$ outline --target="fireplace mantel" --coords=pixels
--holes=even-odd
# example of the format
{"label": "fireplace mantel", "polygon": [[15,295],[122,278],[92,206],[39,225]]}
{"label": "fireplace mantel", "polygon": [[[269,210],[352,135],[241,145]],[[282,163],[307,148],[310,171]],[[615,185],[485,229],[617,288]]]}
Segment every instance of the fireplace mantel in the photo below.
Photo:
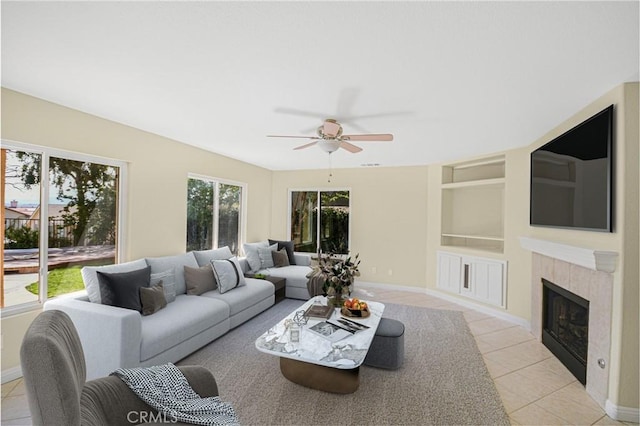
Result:
{"label": "fireplace mantel", "polygon": [[618,253],[610,251],[604,251],[579,247],[538,239],[527,237],[519,237],[520,243],[523,248],[536,253],[549,257],[558,259],[593,270],[613,273],[616,269]]}

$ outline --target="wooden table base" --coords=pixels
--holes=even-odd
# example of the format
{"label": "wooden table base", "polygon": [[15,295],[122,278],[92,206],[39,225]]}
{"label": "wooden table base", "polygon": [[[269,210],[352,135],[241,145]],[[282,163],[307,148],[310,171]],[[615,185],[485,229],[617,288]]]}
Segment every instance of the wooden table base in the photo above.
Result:
{"label": "wooden table base", "polygon": [[346,394],[355,392],[359,386],[359,367],[354,369],[340,369],[318,365],[281,357],[280,360],[280,369],[285,378],[297,384],[314,389],[332,393]]}

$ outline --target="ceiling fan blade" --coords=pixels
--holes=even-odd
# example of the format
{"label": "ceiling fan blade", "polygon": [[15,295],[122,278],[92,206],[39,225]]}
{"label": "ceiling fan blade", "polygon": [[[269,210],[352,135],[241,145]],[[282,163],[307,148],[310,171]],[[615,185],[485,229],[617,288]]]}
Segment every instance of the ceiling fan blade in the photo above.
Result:
{"label": "ceiling fan blade", "polygon": [[273,112],[294,115],[308,117],[318,118],[323,119],[331,115],[310,111],[308,111],[291,108],[283,107],[276,107]]}
{"label": "ceiling fan blade", "polygon": [[352,141],[393,141],[393,134],[362,134],[360,135],[343,135],[341,139]]}
{"label": "ceiling fan blade", "polygon": [[267,135],[266,137],[285,138],[295,138],[314,139],[320,139],[319,137],[313,136],[301,136],[283,135]]}
{"label": "ceiling fan blade", "polygon": [[318,143],[318,141],[316,141],[303,145],[293,148],[295,150],[299,150],[307,148],[312,146]]}
{"label": "ceiling fan blade", "polygon": [[357,153],[363,150],[359,147],[348,142],[343,140],[342,142],[341,140],[340,148],[342,148],[352,153]]}

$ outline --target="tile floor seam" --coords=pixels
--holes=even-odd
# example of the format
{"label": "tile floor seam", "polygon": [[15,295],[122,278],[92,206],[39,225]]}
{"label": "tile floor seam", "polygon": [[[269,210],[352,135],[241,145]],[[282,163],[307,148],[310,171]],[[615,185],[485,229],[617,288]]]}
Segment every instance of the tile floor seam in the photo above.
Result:
{"label": "tile floor seam", "polygon": [[[483,353],[481,354],[484,355],[491,354],[491,353],[503,350],[514,347],[527,342],[532,341],[538,341],[534,338],[523,341],[519,342],[518,342],[499,348],[494,349]],[[514,326],[517,327],[519,326]]]}

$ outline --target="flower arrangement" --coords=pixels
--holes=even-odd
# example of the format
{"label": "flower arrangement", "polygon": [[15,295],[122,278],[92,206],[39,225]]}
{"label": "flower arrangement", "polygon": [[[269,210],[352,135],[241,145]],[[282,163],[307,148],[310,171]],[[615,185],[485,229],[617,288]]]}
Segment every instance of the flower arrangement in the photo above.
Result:
{"label": "flower arrangement", "polygon": [[318,258],[318,270],[326,278],[323,287],[323,291],[327,296],[336,297],[340,301],[343,295],[350,295],[352,290],[355,277],[360,276],[359,267],[360,262],[358,253],[353,259],[350,255],[344,259],[339,258],[329,253],[327,254],[320,254]]}

